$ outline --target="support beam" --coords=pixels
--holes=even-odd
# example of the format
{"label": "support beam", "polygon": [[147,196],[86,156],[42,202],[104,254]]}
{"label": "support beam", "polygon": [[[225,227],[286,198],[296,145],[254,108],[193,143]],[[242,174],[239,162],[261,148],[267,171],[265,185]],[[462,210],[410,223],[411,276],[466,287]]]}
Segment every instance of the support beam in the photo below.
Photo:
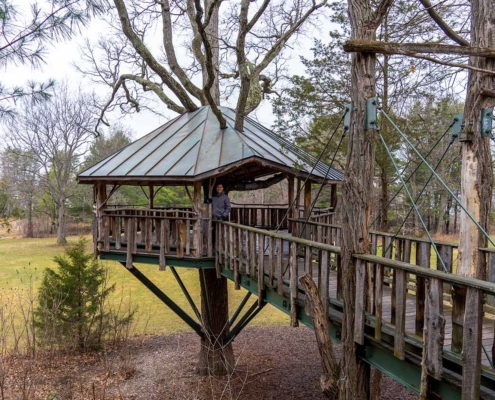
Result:
{"label": "support beam", "polygon": [[201,326],[196,322],[158,287],[142,273],[133,265],[127,269],[125,261],[120,263],[130,272],[166,305],[180,318],[190,327],[202,338],[204,337]]}
{"label": "support beam", "polygon": [[294,209],[297,205],[298,204],[294,205],[293,206],[295,193],[294,192],[294,176],[288,176],[287,180],[288,180],[288,217],[289,218],[288,225],[288,229],[289,233],[293,233],[293,229],[294,223],[289,219],[297,218],[294,214]]}

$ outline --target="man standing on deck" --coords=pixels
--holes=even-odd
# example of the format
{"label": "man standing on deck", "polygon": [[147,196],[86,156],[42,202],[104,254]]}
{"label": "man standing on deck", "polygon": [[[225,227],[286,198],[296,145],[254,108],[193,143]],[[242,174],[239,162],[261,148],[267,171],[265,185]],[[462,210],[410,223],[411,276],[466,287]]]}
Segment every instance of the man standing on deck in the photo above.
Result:
{"label": "man standing on deck", "polygon": [[231,210],[231,205],[230,200],[227,195],[224,191],[224,186],[220,183],[216,185],[216,196],[213,196],[212,201],[212,215],[213,219],[228,220],[228,215]]}

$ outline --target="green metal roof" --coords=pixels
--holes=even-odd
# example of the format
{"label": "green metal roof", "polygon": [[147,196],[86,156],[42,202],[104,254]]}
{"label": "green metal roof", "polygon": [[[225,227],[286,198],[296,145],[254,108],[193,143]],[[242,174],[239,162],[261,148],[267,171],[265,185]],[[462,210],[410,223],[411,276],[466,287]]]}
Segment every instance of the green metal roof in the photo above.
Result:
{"label": "green metal roof", "polygon": [[[288,172],[298,176],[306,176],[312,169],[316,161],[315,157],[280,137],[250,118],[245,117],[244,132],[240,132],[234,129],[235,111],[226,107],[219,107],[227,121],[228,127],[224,130],[220,130],[218,121],[208,105],[195,111],[181,115],[81,173],[78,178],[81,183],[103,180],[110,181],[128,181],[134,183],[146,181],[160,181],[164,182],[192,181],[212,176],[224,175],[242,166],[248,177],[250,166],[257,166],[252,178],[278,172]],[[310,177],[321,182],[327,174],[327,181],[341,181],[344,174],[319,161]]]}

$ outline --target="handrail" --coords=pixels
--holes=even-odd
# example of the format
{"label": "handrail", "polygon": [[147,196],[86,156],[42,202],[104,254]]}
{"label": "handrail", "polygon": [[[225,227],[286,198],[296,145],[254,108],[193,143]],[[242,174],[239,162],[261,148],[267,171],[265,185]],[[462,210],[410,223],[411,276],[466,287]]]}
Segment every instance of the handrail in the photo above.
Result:
{"label": "handrail", "polygon": [[[428,239],[402,235],[396,235],[392,233],[384,232],[380,231],[370,230],[369,233],[379,235],[381,236],[394,237],[398,239],[412,240],[418,242],[431,243]],[[316,226],[321,226],[341,229],[341,225],[328,224],[310,221],[306,224]],[[457,249],[458,243],[454,242],[450,242],[444,241],[434,240],[434,243],[440,245],[447,245]],[[289,221],[302,223],[305,222],[305,219],[299,219],[289,218]]]}
{"label": "handrail", "polygon": [[[373,263],[377,263],[389,268],[398,269],[427,278],[436,278],[442,281],[460,286],[467,286],[482,290],[495,296],[495,283],[489,282],[474,278],[469,278],[454,274],[447,274],[443,272],[383,257],[367,254],[353,254],[354,258]],[[243,229],[247,231],[261,234],[303,245],[310,246],[317,249],[324,250],[341,255],[341,247],[324,244],[304,239],[298,238],[247,226],[224,221],[217,221],[217,223],[223,224],[237,228]]]}
{"label": "handrail", "polygon": [[196,212],[187,210],[175,209],[164,209],[152,208],[154,209],[146,208],[135,209],[133,208],[117,208],[113,209],[104,209],[103,212],[106,215],[110,215],[110,213],[114,213],[117,211],[131,211],[148,212],[169,213],[174,213],[178,212],[184,214],[191,214],[196,216],[199,214]]}

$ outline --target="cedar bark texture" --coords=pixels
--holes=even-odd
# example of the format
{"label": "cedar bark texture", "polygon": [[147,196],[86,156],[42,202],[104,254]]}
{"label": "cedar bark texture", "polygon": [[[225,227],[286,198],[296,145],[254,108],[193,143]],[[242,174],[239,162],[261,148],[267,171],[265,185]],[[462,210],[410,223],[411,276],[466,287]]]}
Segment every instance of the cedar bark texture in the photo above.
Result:
{"label": "cedar bark texture", "polygon": [[[343,317],[342,348],[342,372],[339,398],[348,400],[353,399],[368,399],[370,395],[370,366],[357,358],[357,347],[354,341],[356,282],[356,266],[352,256],[355,253],[369,253],[370,247],[368,228],[370,220],[371,193],[374,171],[375,145],[375,129],[365,130],[366,99],[375,96],[376,57],[375,53],[357,53],[352,55],[351,80],[351,100],[353,111],[352,120],[356,122],[351,124],[345,173],[343,184],[343,206],[342,241],[342,264],[343,302],[344,306]],[[377,29],[390,7],[391,1],[383,0],[373,12],[369,0],[348,0],[348,12],[352,30],[351,39],[370,41],[375,40]]]}
{"label": "cedar bark texture", "polygon": [[[482,95],[482,89],[494,89],[494,79],[492,75],[471,71],[469,77],[468,91],[464,115],[464,122],[466,127],[472,126],[474,134],[472,142],[463,142],[461,152],[462,158],[461,181],[461,201],[486,231],[488,226],[493,184],[493,175],[490,148],[490,137],[481,138],[481,109],[493,107],[494,99]],[[463,399],[473,399],[479,397],[480,383],[482,316],[482,304],[480,291],[475,290],[468,290],[466,296],[466,308],[463,333],[464,340],[462,356],[464,364],[464,369],[462,389]],[[487,247],[487,240],[463,211],[460,217],[460,228],[458,274],[465,276],[484,279],[486,274],[486,267],[484,258],[479,256],[478,247]],[[477,0],[472,2],[471,35],[471,47],[493,48],[495,29],[492,22],[495,15],[495,4],[489,0]],[[470,65],[481,69],[494,71],[495,67],[495,58],[470,57]]]}

